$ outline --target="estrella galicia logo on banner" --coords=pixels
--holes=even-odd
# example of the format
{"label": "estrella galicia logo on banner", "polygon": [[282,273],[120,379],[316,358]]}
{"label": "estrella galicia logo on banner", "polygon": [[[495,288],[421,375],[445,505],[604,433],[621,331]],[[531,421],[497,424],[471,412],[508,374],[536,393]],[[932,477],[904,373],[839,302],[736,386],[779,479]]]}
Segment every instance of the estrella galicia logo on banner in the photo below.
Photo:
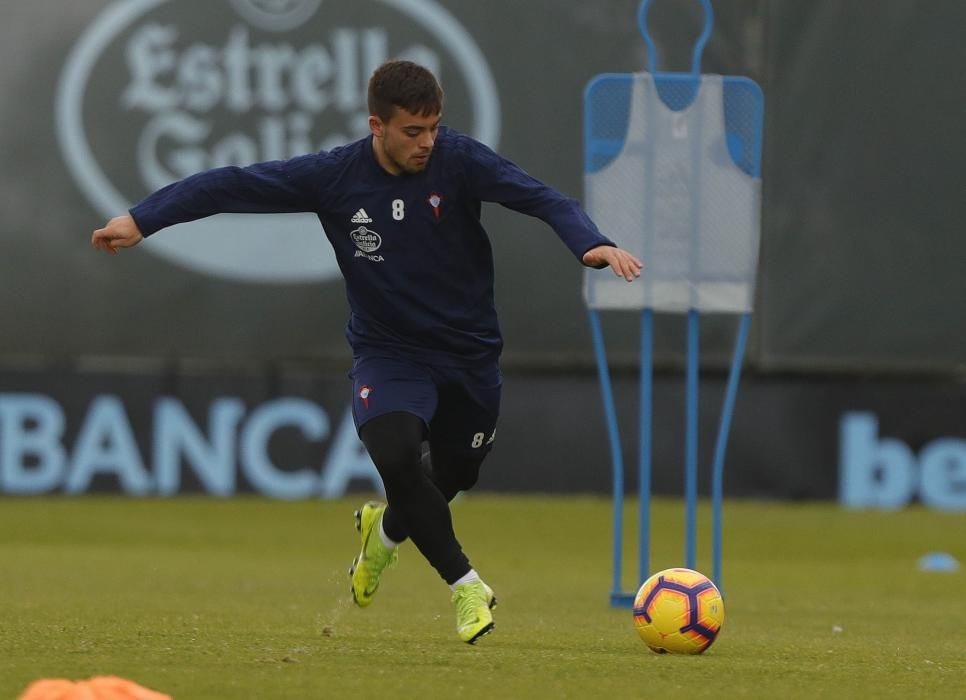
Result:
{"label": "estrella galicia logo on banner", "polygon": [[[446,121],[496,148],[500,134],[500,109],[496,87],[487,62],[467,30],[435,0],[226,0],[198,3],[191,0],[113,0],[85,30],[68,57],[59,82],[57,100],[57,133],[65,159],[76,183],[96,211],[105,219],[123,213],[151,191],[204,169],[292,157],[345,143],[368,134],[367,81],[373,70],[388,58],[406,58],[426,65],[438,75],[446,91]],[[281,283],[317,282],[338,277],[339,271],[315,216],[307,214],[245,216],[226,214],[176,227],[146,242],[143,248],[189,269],[239,281]]]}

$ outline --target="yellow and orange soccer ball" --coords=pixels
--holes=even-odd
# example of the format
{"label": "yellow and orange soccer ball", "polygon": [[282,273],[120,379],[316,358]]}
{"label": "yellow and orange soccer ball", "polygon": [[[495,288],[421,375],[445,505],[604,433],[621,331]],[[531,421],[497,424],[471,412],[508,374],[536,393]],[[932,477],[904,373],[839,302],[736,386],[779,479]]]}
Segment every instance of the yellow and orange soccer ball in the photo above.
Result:
{"label": "yellow and orange soccer ball", "polygon": [[720,592],[710,579],[696,571],[684,568],[674,568],[657,572],[646,580],[637,592],[633,605],[634,624],[641,638],[650,649],[658,653],[700,654],[707,650],[716,639],[721,629],[725,615],[723,600]]}

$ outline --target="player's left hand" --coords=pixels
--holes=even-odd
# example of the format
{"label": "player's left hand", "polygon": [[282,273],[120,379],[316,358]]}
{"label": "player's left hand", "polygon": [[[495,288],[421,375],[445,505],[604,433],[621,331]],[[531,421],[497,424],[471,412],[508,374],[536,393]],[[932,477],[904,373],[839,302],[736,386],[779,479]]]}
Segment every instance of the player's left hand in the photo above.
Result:
{"label": "player's left hand", "polygon": [[585,265],[598,268],[610,266],[616,276],[623,277],[629,282],[640,276],[643,267],[643,263],[625,250],[611,246],[601,245],[588,250],[582,257],[582,261]]}

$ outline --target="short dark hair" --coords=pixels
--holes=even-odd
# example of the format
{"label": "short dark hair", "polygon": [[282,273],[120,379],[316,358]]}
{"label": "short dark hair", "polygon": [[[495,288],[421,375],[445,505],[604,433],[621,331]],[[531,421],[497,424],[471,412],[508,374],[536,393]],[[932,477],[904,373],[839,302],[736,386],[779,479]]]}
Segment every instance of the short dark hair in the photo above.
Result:
{"label": "short dark hair", "polygon": [[442,113],[443,90],[433,73],[423,66],[407,60],[389,60],[375,70],[368,83],[368,106],[370,114],[378,117],[386,123],[391,119],[397,106],[410,113],[425,116]]}

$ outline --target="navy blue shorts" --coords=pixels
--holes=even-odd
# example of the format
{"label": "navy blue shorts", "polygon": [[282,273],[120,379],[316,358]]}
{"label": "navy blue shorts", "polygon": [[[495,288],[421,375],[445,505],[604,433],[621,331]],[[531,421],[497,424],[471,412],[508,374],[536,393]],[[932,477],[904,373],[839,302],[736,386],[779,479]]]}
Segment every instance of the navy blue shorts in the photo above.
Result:
{"label": "navy blue shorts", "polygon": [[502,386],[502,375],[496,363],[482,367],[460,368],[431,366],[405,359],[367,355],[355,357],[350,377],[353,383],[352,412],[357,431],[370,419],[392,412],[406,412],[419,416],[427,427],[427,437],[432,447],[444,448],[449,452],[484,455],[491,449],[495,436]]}

